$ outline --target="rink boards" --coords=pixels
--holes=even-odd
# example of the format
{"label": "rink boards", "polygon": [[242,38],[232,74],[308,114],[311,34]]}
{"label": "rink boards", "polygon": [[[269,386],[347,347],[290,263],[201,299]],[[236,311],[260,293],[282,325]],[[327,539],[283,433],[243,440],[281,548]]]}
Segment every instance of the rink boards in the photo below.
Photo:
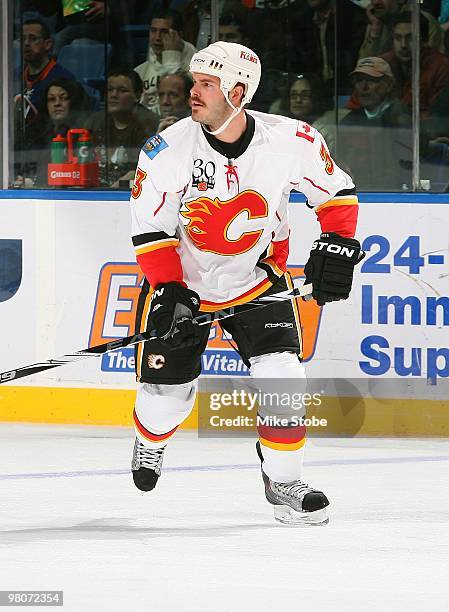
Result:
{"label": "rink boards", "polygon": [[[350,300],[318,308],[314,302],[299,303],[304,331],[304,355],[309,378],[346,379],[348,394],[333,393],[332,383],[326,390],[328,410],[354,419],[354,431],[362,435],[449,435],[449,236],[449,197],[426,194],[371,194],[362,198],[358,234],[367,255],[357,271]],[[44,192],[1,192],[0,211],[0,319],[1,333],[0,372],[128,335],[132,331],[133,317],[142,276],[135,262],[131,241],[128,204],[124,194]],[[134,395],[133,350],[128,349],[58,368],[43,375],[34,376],[12,386],[0,385],[0,421],[19,421],[106,424],[130,424]],[[315,215],[298,195],[290,206],[291,244],[289,268],[299,283],[313,239],[320,233]],[[207,350],[203,357],[204,376],[246,376],[248,372],[218,327],[213,329]],[[196,427],[196,411],[185,424],[186,428]]]}

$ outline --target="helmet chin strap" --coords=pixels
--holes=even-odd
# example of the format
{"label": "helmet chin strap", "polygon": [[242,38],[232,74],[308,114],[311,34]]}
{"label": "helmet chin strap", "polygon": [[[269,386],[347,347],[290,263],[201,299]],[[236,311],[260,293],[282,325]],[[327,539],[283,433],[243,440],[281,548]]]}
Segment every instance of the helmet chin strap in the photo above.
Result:
{"label": "helmet chin strap", "polygon": [[234,107],[228,97],[229,91],[224,92],[224,96],[227,102],[233,110],[231,114],[228,118],[217,130],[213,131],[208,130],[206,126],[203,123],[203,129],[211,135],[215,135],[219,134],[225,130],[231,122],[241,111],[243,107],[243,97],[240,107]]}

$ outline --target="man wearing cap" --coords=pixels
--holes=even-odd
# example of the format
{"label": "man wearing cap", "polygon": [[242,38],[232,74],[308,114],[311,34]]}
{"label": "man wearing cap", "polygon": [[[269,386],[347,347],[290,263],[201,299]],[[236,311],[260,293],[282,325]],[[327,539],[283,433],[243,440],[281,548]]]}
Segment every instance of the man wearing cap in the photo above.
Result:
{"label": "man wearing cap", "polygon": [[395,82],[392,71],[387,61],[379,57],[368,57],[359,60],[355,69],[351,74],[353,78],[353,84],[354,92],[360,103],[360,108],[351,112],[343,119],[342,123],[347,124],[354,124],[367,123],[382,116],[393,104],[394,98]]}
{"label": "man wearing cap", "polygon": [[405,151],[398,151],[398,129],[401,128],[401,137],[407,141],[410,133],[410,118],[406,108],[395,96],[395,80],[389,63],[379,57],[368,57],[360,60],[352,73],[353,83],[353,96],[359,100],[360,107],[349,112],[340,123],[339,151],[362,189],[379,189],[386,186],[398,189],[407,179],[399,162]]}

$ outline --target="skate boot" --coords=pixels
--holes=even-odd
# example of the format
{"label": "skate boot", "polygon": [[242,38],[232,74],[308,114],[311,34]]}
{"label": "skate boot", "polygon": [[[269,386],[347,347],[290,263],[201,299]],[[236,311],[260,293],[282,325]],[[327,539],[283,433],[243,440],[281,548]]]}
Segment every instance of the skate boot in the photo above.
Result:
{"label": "skate boot", "polygon": [[[327,497],[320,491],[319,492],[300,480],[284,483],[272,481],[264,472],[261,465],[262,475],[265,487],[265,495],[268,502],[273,505],[275,519],[279,522],[286,524],[301,526],[322,525],[328,524],[329,520],[326,509],[329,504]],[[256,447],[261,463],[263,460],[263,456],[261,450],[260,443],[256,442]]]}
{"label": "skate boot", "polygon": [[136,438],[135,442],[131,467],[135,486],[142,491],[150,491],[154,489],[158,479],[161,474],[161,470],[165,448],[152,449],[145,446]]}

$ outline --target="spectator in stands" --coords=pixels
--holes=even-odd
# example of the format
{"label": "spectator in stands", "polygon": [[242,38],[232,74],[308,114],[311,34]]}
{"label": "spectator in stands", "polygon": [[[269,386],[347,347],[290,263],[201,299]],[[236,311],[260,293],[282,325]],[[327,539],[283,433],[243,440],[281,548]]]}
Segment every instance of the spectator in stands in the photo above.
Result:
{"label": "spectator in stands", "polygon": [[[420,104],[421,116],[425,118],[432,113],[432,108],[437,102],[440,96],[449,83],[449,58],[445,55],[427,44],[429,32],[428,20],[421,15],[420,23],[421,29],[420,80]],[[412,103],[412,35],[411,14],[408,10],[398,14],[393,21],[393,49],[382,56],[390,65],[398,88],[398,96],[405,105],[411,107]]]}
{"label": "spectator in stands", "polygon": [[24,90],[14,98],[19,114],[18,120],[20,126],[21,122],[20,114],[28,124],[35,119],[46,88],[49,82],[62,77],[75,81],[75,77],[56,62],[51,53],[53,44],[47,26],[39,20],[26,20],[23,25],[22,37],[24,70],[21,80],[19,74],[15,74],[15,83],[23,80]]}
{"label": "spectator in stands", "polygon": [[341,120],[349,111],[345,109],[338,109],[337,114],[334,106],[333,99],[324,81],[318,76],[312,73],[305,73],[290,78],[290,86],[287,93],[281,100],[277,100],[270,108],[270,112],[283,115],[307,122],[317,128],[324,137],[331,152],[335,151],[336,129],[336,115]]}
{"label": "spectator in stands", "polygon": [[27,143],[31,146],[37,143],[44,145],[48,145],[53,137],[59,134],[65,135],[69,128],[81,128],[92,105],[82,86],[75,82],[65,78],[60,78],[49,83],[45,89],[39,113],[39,122],[34,122],[27,131]]}
{"label": "spectator in stands", "polygon": [[222,41],[234,43],[247,45],[247,43],[244,39],[244,36],[242,30],[242,25],[238,22],[234,16],[225,16],[220,19],[218,33],[218,39]]}
{"label": "spectator in stands", "polygon": [[312,73],[305,73],[300,75],[296,75],[290,82],[290,86],[286,96],[281,100],[272,105],[269,111],[305,121],[310,124],[314,123],[319,117],[332,108],[333,105],[332,98],[323,80],[318,76]]}
{"label": "spectator in stands", "polygon": [[[83,126],[90,108],[90,101],[83,88],[77,83],[69,79],[61,78],[48,83],[43,95],[43,99],[39,108],[39,120],[31,123],[25,130],[25,144],[23,156],[24,169],[22,175],[32,175],[32,186],[42,187],[47,185],[47,165],[50,161],[50,148],[52,139],[59,134],[65,136],[69,128],[79,128]],[[16,179],[16,184],[20,184],[20,180]]]}
{"label": "spectator in stands", "polygon": [[412,140],[411,135],[411,122],[409,114],[402,104],[395,97],[395,80],[389,63],[379,57],[368,57],[360,60],[352,73],[354,90],[360,103],[360,107],[348,113],[340,122],[338,144],[338,159],[343,161],[349,168],[361,189],[372,190],[388,189],[397,190],[401,188],[402,184],[410,182],[410,174],[405,167],[411,159]]}
{"label": "spectator in stands", "polygon": [[157,131],[159,132],[185,117],[191,115],[190,98],[190,91],[193,85],[193,82],[189,74],[184,72],[180,72],[162,77],[158,86],[158,92],[160,112],[161,119]]}
{"label": "spectator in stands", "polygon": [[191,58],[196,51],[194,46],[182,39],[182,24],[179,14],[172,10],[162,9],[161,11],[155,12],[151,21],[149,37],[149,51],[148,60],[134,69],[143,81],[143,94],[141,102],[147,108],[159,114],[158,94],[157,88],[160,77],[181,70],[188,71]]}
{"label": "spectator in stands", "polygon": [[[365,33],[365,37],[359,53],[359,58],[381,55],[391,49],[393,42],[392,27],[394,18],[401,12],[407,10],[408,0],[372,0],[366,10],[368,21]],[[421,13],[428,23],[428,45],[443,52],[443,39],[441,29],[436,19],[429,13],[425,11],[421,11]]]}
{"label": "spectator in stands", "polygon": [[139,104],[143,88],[142,82],[136,71],[125,68],[110,71],[107,82],[106,111],[100,111],[93,114],[86,122],[84,126],[92,132],[94,144],[100,164],[100,181],[102,185],[119,186],[120,179],[127,180],[133,176],[140,149],[149,136],[155,133],[158,125],[158,119],[156,115]]}
{"label": "spectator in stands", "polygon": [[405,119],[409,114],[402,104],[395,97],[395,80],[390,65],[385,59],[378,57],[369,57],[359,60],[356,67],[352,73],[353,79],[353,86],[360,104],[360,108],[350,111],[342,121],[340,125],[364,125],[368,127],[379,124],[397,127],[401,124],[401,116]]}

